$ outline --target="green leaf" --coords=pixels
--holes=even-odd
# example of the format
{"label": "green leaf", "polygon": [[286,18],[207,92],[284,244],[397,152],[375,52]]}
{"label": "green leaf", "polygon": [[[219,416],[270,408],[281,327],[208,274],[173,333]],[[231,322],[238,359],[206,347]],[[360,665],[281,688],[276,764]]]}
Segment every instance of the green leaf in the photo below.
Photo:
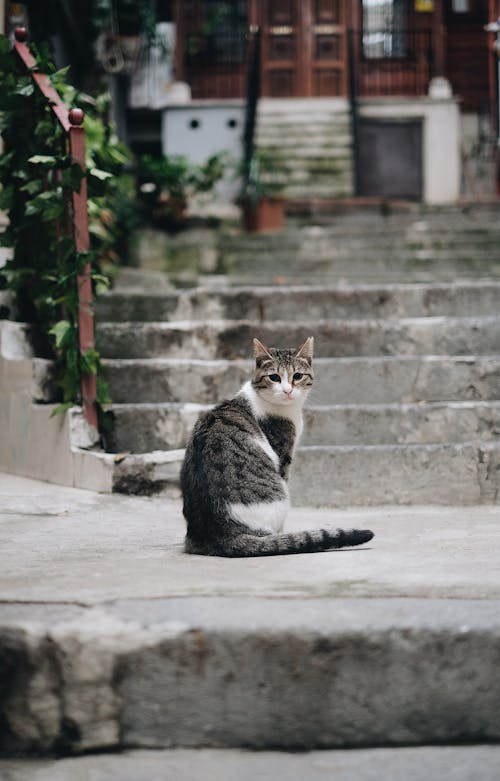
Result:
{"label": "green leaf", "polygon": [[89,169],[89,174],[98,180],[103,181],[108,179],[113,178],[113,174],[109,172],[100,169],[94,168]]}
{"label": "green leaf", "polygon": [[50,155],[46,155],[36,154],[27,159],[29,163],[44,165],[50,165],[52,166],[58,164],[58,159],[54,156]]}
{"label": "green leaf", "polygon": [[50,81],[54,84],[65,81],[65,80],[68,75],[71,66],[65,66],[54,73],[50,75]]}
{"label": "green leaf", "polygon": [[105,380],[98,376],[96,382],[97,397],[97,401],[99,405],[108,404],[113,403],[109,392],[109,388],[107,383]]}
{"label": "green leaf", "polygon": [[26,204],[25,212],[27,216],[39,215],[43,221],[52,221],[57,219],[62,216],[64,208],[64,204],[62,196],[62,192],[54,191],[44,191],[36,196]]}
{"label": "green leaf", "polygon": [[12,185],[2,189],[0,192],[0,210],[9,210],[12,205],[14,193],[15,191]]}
{"label": "green leaf", "polygon": [[96,375],[99,367],[99,354],[95,348],[91,348],[82,353],[80,357],[81,361],[81,369],[83,374],[90,375]]}
{"label": "green leaf", "polygon": [[49,329],[49,334],[55,337],[55,343],[57,349],[61,349],[66,343],[71,334],[73,327],[70,322],[66,320],[63,320],[56,323],[53,327]]}
{"label": "green leaf", "polygon": [[52,412],[50,417],[53,417],[57,415],[64,415],[70,408],[74,406],[74,401],[67,401],[60,404],[55,407],[55,408]]}
{"label": "green leaf", "polygon": [[14,94],[26,97],[33,95],[35,89],[34,84],[30,79],[29,81],[21,84],[14,90]]}
{"label": "green leaf", "polygon": [[82,179],[84,178],[85,174],[81,167],[78,163],[74,163],[67,169],[61,172],[61,183],[63,187],[67,187],[74,191],[79,191]]}
{"label": "green leaf", "polygon": [[43,190],[44,185],[43,180],[33,179],[21,187],[21,191],[29,193],[31,195],[35,195],[39,193]]}

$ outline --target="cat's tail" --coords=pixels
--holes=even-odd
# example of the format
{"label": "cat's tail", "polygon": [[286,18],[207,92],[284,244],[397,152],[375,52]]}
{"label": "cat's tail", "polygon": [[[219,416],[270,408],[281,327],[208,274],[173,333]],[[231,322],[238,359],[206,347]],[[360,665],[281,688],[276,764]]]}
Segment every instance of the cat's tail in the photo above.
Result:
{"label": "cat's tail", "polygon": [[336,548],[361,545],[371,540],[375,534],[371,531],[367,530],[318,529],[317,530],[255,536],[247,533],[235,534],[216,541],[211,544],[209,549],[196,545],[187,538],[186,545],[186,552],[228,557],[249,557],[293,554],[318,552]]}

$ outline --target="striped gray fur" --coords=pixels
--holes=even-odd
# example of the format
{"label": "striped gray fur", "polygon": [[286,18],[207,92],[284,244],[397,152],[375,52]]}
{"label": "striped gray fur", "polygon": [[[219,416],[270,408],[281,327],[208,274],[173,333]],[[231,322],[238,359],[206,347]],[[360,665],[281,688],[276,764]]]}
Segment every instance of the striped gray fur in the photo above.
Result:
{"label": "striped gray fur", "polygon": [[302,425],[301,410],[313,381],[312,359],[313,339],[309,338],[298,350],[269,349],[254,339],[254,350],[256,361],[254,376],[233,399],[225,401],[199,418],[187,447],[181,474],[184,514],[187,524],[185,549],[188,553],[235,557],[260,556],[314,552],[364,543],[373,537],[372,531],[328,529],[283,534],[282,529],[288,503],[288,473]]}

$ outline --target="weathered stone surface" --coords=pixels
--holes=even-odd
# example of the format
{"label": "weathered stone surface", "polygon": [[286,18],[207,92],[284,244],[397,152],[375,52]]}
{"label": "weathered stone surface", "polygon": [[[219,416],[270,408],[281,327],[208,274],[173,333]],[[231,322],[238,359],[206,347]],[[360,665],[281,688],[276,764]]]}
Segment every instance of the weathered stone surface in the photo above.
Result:
{"label": "weathered stone surface", "polygon": [[0,747],[11,756],[25,750],[76,752],[111,748],[215,745],[296,748],[426,743],[448,741],[500,741],[498,665],[500,661],[500,574],[498,564],[498,509],[494,507],[384,507],[342,510],[292,508],[286,528],[294,530],[330,525],[373,529],[376,535],[367,547],[310,555],[241,560],[188,556],[183,551],[184,525],[179,501],[105,495],[0,475]]}
{"label": "weathered stone surface", "polygon": [[445,746],[323,751],[301,753],[216,749],[134,750],[118,755],[112,754],[53,760],[18,760],[0,762],[0,775],[3,771],[5,781],[65,781],[69,778],[90,778],[94,781],[151,781],[158,778],[180,781],[233,781],[236,777],[241,781],[274,781],[281,778],[290,781],[326,781],[333,778],[337,781],[380,781],[381,777],[386,781],[425,781],[438,778],[443,781],[497,781],[500,761],[500,747],[484,745],[470,746]]}
{"label": "weathered stone surface", "polygon": [[168,451],[155,451],[142,455],[134,455],[124,454],[115,457],[115,467],[113,473],[113,491],[123,493],[149,496],[160,491],[176,498],[180,495],[179,488],[179,474],[184,454],[184,450],[172,450]]}
{"label": "weathered stone surface", "polygon": [[[352,153],[349,140],[349,114],[347,104],[341,99],[325,103],[320,108],[314,99],[304,99],[281,105],[279,113],[264,100],[259,101],[255,146],[273,159],[273,181],[282,184],[285,198],[308,198],[349,196],[352,192]],[[307,130],[304,129],[304,117],[307,117]]]}
{"label": "weathered stone surface", "polygon": [[283,347],[298,346],[311,334],[315,334],[315,352],[318,358],[358,356],[397,355],[488,355],[500,352],[500,316],[467,318],[431,317],[394,320],[301,320],[293,322],[275,321],[267,323],[240,321],[187,321],[148,323],[100,324],[99,348],[104,357],[141,358],[149,357],[170,358],[182,358],[188,355],[194,359],[207,360],[247,358],[251,350],[252,337],[256,336],[266,344]]}
{"label": "weathered stone surface", "polygon": [[[466,402],[445,402],[361,405],[357,404],[309,406],[304,409],[304,432],[301,441],[302,445],[321,445],[432,444],[496,438],[500,433],[500,402]],[[149,451],[184,448],[199,414],[209,409],[210,405],[167,403],[163,404],[117,404],[110,407],[114,417],[113,430],[108,439],[108,447],[114,452],[144,453]]]}
{"label": "weathered stone surface", "polygon": [[[497,485],[500,469],[498,465],[500,446],[497,441],[481,445],[471,442],[461,442],[455,444],[397,445],[306,446],[298,448],[290,478],[291,492],[296,505],[338,507],[401,504],[449,504],[468,505],[497,502],[499,497]],[[113,491],[150,495],[164,491],[171,496],[178,495],[179,476],[183,455],[182,449],[124,457],[114,472]]]}
{"label": "weathered stone surface", "polygon": [[130,402],[188,401],[204,404],[211,403],[233,395],[248,376],[249,366],[242,362],[179,360],[133,360],[109,359],[103,361],[105,375],[109,383],[112,398],[115,403]]}
{"label": "weathered stone surface", "polygon": [[207,599],[144,604],[134,601],[110,607],[86,609],[73,618],[29,628],[24,617],[0,631],[0,650],[9,656],[9,673],[2,708],[10,746],[43,750],[62,748],[78,751],[107,747],[230,746],[308,748],[500,739],[499,690],[494,673],[499,663],[500,628],[496,603],[443,601],[438,604],[392,600],[288,601],[286,612],[273,600],[238,601]]}
{"label": "weathered stone surface", "polygon": [[296,319],[306,316],[310,319],[341,318],[353,319],[367,317],[372,319],[429,316],[460,316],[497,315],[499,310],[500,282],[488,281],[463,281],[441,284],[358,285],[346,284],[334,286],[245,287],[214,290],[204,287],[173,292],[119,290],[101,294],[97,302],[97,314],[101,322],[112,321],[153,321],[245,319],[254,321]]}
{"label": "weathered stone surface", "polygon": [[[316,404],[353,403],[359,404],[451,400],[495,400],[500,398],[500,359],[495,356],[464,356],[458,357],[438,356],[355,357],[331,359],[319,359],[315,361],[315,383],[313,399]],[[241,385],[250,375],[252,369],[250,361],[216,361],[157,359],[105,359],[103,363],[114,403],[131,403],[191,402],[198,404],[213,404],[235,394]]]}
{"label": "weathered stone surface", "polygon": [[424,504],[428,503],[445,504],[455,503],[459,505],[477,504],[488,500],[482,496],[479,474],[479,452],[477,447],[469,443],[434,445],[389,445],[329,447],[313,446],[298,449],[297,464],[291,476],[291,491],[298,504],[337,506],[384,504]]}

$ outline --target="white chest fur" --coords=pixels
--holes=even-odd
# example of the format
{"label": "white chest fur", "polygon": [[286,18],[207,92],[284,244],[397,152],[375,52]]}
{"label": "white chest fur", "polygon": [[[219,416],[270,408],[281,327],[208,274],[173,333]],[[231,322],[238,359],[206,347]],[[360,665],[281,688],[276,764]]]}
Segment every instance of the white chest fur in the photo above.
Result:
{"label": "white chest fur", "polygon": [[289,500],[287,495],[287,498],[277,501],[267,503],[262,502],[246,505],[239,503],[230,504],[228,507],[230,517],[243,523],[251,529],[263,529],[273,533],[277,533],[281,532],[289,509]]}
{"label": "white chest fur", "polygon": [[245,397],[250,404],[253,412],[257,419],[269,416],[276,416],[285,418],[289,420],[294,424],[296,432],[295,445],[296,446],[301,435],[303,428],[302,411],[303,401],[301,400],[295,403],[274,405],[263,401],[258,395],[252,386],[251,382],[247,381],[242,387],[239,393]]}

